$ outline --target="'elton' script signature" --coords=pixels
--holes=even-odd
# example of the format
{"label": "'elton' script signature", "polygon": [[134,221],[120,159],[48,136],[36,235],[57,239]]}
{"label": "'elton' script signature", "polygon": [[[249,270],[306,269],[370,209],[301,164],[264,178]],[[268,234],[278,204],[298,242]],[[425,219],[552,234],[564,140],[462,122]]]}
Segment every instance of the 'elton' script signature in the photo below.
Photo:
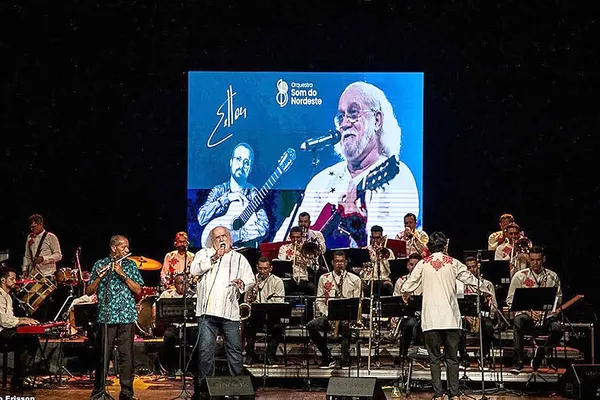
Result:
{"label": "'elton' script signature", "polygon": [[[212,141],[217,131],[220,127],[231,128],[238,119],[247,117],[247,109],[244,107],[234,107],[234,96],[238,93],[233,91],[232,85],[229,85],[227,92],[227,98],[219,107],[216,111],[216,114],[219,118],[207,141],[207,148],[215,147],[224,142],[233,136],[232,132],[221,138],[215,138],[215,142]],[[227,111],[222,111],[225,106],[227,107]]]}

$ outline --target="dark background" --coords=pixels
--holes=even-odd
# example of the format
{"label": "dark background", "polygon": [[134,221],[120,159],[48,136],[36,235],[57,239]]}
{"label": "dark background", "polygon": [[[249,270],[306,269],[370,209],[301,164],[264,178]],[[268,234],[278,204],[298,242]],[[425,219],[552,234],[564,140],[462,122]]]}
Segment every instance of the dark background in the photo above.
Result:
{"label": "dark background", "polygon": [[18,2],[14,0],[0,4],[0,42],[2,58],[1,164],[2,197],[0,247],[12,250],[11,264],[20,265],[30,213],[42,213],[48,229],[59,235],[64,255],[62,266],[69,266],[76,246],[81,245],[84,268],[107,253],[109,237],[116,232],[130,236],[133,253],[160,260],[171,247],[174,233],[186,227],[187,70],[400,71],[424,71],[425,79],[424,211],[427,231],[443,230],[451,239],[451,253],[460,257],[462,249],[484,247],[488,233],[496,230],[498,215],[511,211],[533,242],[548,249],[548,266],[560,274],[568,300],[574,293],[584,293],[588,302],[600,304],[600,279],[597,237],[599,212],[597,168],[598,100],[599,92],[598,14],[565,1],[502,2],[498,5],[457,1],[435,8],[418,1],[348,1],[341,3],[304,1],[242,2],[232,6],[229,1],[79,2]]}

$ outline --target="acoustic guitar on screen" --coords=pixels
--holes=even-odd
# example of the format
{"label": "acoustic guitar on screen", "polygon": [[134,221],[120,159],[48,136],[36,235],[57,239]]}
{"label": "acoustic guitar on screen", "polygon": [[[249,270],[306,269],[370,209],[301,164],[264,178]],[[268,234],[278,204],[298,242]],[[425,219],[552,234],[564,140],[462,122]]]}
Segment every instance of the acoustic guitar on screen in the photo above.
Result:
{"label": "acoustic guitar on screen", "polygon": [[[201,240],[203,244],[207,242],[212,229],[218,226],[225,226],[230,230],[234,238],[239,237],[241,229],[248,225],[253,226],[257,220],[257,216],[256,212],[263,202],[267,195],[282,175],[289,170],[296,157],[295,149],[288,148],[279,159],[276,169],[251,201],[237,201],[230,203],[225,214],[210,221],[205,227],[203,231]],[[254,240],[245,242],[238,240],[232,244],[239,247],[255,247],[256,244]]]}
{"label": "acoustic guitar on screen", "polygon": [[[344,223],[345,219],[351,217],[345,214],[342,206],[335,204],[327,203],[323,208],[311,229],[317,230],[323,233],[324,237],[337,237],[336,243],[340,243],[340,237],[344,240],[347,238],[347,246],[350,242],[351,228]],[[356,199],[364,199],[365,191],[375,191],[380,189],[396,177],[399,172],[399,162],[396,156],[392,156],[372,171],[357,185],[356,192]],[[366,227],[366,220],[364,224]]]}

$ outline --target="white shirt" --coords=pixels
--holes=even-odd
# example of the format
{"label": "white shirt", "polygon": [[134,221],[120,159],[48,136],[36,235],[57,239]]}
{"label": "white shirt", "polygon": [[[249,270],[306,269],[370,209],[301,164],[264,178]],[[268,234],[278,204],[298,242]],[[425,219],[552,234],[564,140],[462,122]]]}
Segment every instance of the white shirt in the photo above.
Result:
{"label": "white shirt", "polygon": [[295,251],[293,243],[291,243],[280,246],[277,259],[281,260],[285,260],[292,261],[292,267],[293,279],[297,281],[308,281],[308,273],[307,266],[308,261],[301,253],[301,246],[297,245]]}
{"label": "white shirt", "polygon": [[[389,260],[395,259],[393,251],[388,248],[389,258],[384,260],[378,260],[377,251],[370,245],[365,247],[369,252],[372,264],[373,264],[373,270],[366,273],[363,277],[364,280],[371,280],[374,275],[375,280],[390,280],[390,275],[391,271],[390,269]],[[378,262],[380,263],[379,268],[379,272],[377,264]],[[382,273],[380,278],[378,272]]]}
{"label": "white shirt", "polygon": [[[415,179],[411,171],[403,162],[399,162],[399,173],[388,183],[376,191],[367,191],[365,195],[366,207],[368,214],[368,218],[365,228],[375,225],[382,226],[384,231],[394,232],[403,225],[404,215],[408,213],[419,215],[419,198]],[[378,160],[369,168],[353,178],[348,170],[346,161],[342,161],[321,171],[307,184],[303,201],[297,212],[308,212],[315,222],[327,204],[337,206],[340,195],[347,193],[351,181],[358,186],[361,181],[388,158],[381,155]],[[275,236],[274,241],[282,241],[290,222],[288,216]],[[358,247],[355,243],[352,247]]]}
{"label": "white shirt", "polygon": [[[543,267],[539,274],[534,273],[530,268],[528,268],[517,272],[512,278],[508,292],[506,302],[509,308],[512,307],[515,292],[517,288],[527,288],[550,287],[557,287],[557,300],[558,298],[557,306],[562,301],[562,291],[559,277],[555,272]],[[522,312],[518,312],[515,314],[519,314]]]}
{"label": "white shirt", "polygon": [[361,297],[361,279],[355,274],[344,271],[339,276],[334,272],[330,272],[322,275],[319,280],[318,284],[316,306],[321,315],[328,316],[328,309],[327,305],[330,298],[346,298]]}
{"label": "white shirt", "polygon": [[[517,254],[513,244],[508,242],[501,244],[496,248],[495,253],[494,260],[508,260],[509,262],[510,274],[511,278],[519,271],[527,268],[527,262],[519,257],[519,254]],[[527,256],[521,253],[521,257],[525,257]]]}
{"label": "white shirt", "polygon": [[[401,288],[401,292],[412,292],[422,285],[423,299],[421,319],[423,331],[453,329],[461,329],[461,317],[457,299],[457,279],[466,284],[477,286],[477,278],[470,273],[465,265],[452,257],[441,252],[437,252],[419,261]],[[484,293],[486,288],[481,288]]]}
{"label": "white shirt", "polygon": [[[258,290],[256,299],[254,303],[283,303],[285,299],[284,300],[285,293],[283,280],[280,278],[270,273],[264,281],[258,283]],[[249,296],[249,290],[245,294],[245,300]],[[256,282],[259,282],[258,275],[257,273],[256,278]]]}
{"label": "white shirt", "polygon": [[[212,248],[205,248],[196,253],[190,268],[190,274],[200,277],[197,283],[197,304],[196,315],[200,316],[204,314],[223,318],[234,321],[239,321],[239,297],[253,285],[255,281],[251,267],[246,258],[241,254],[232,250],[226,253],[215,263],[211,263],[211,258],[217,251]],[[231,283],[233,279],[240,279],[244,282],[244,286],[241,290]]]}
{"label": "white shirt", "polygon": [[501,244],[497,242],[503,235],[503,231],[501,230],[493,233],[489,235],[488,240],[488,250],[495,250]]}
{"label": "white shirt", "polygon": [[406,242],[406,255],[407,257],[414,253],[423,254],[425,249],[427,249],[427,244],[429,240],[429,236],[425,231],[419,230],[414,230],[412,238],[406,238],[404,229],[396,235],[396,239]]}
{"label": "white shirt", "polygon": [[0,287],[0,332],[4,329],[8,329],[13,328],[17,326],[20,318],[14,316],[13,303],[11,296],[4,289]]}
{"label": "white shirt", "polygon": [[[43,262],[37,265],[38,268],[45,277],[53,275],[56,271],[56,263],[62,260],[62,255],[58,239],[53,233],[48,232],[41,246],[39,256],[43,257]],[[26,242],[22,268],[22,272],[26,273],[30,266],[33,267],[33,257],[35,257],[40,241],[45,231],[32,238],[32,234],[28,235]]]}
{"label": "white shirt", "polygon": [[[174,274],[180,273],[184,271],[186,254],[180,254],[178,250],[174,250],[166,254],[164,260],[161,271],[161,280],[164,280],[165,277]],[[188,251],[187,252],[187,264],[190,265],[194,257],[194,254]]]}
{"label": "white shirt", "polygon": [[[408,278],[411,274],[406,274],[406,275],[399,277],[394,287],[393,296],[401,296],[402,292],[401,293],[401,288],[403,284]],[[422,286],[418,286],[412,293],[412,295],[422,295]]]}

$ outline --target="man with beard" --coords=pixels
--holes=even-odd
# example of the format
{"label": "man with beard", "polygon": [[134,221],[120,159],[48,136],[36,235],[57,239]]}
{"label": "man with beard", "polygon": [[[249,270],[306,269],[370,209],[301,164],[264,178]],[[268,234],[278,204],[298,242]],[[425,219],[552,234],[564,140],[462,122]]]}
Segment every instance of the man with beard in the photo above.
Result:
{"label": "man with beard", "polygon": [[[313,178],[306,187],[304,198],[299,208],[299,212],[307,212],[313,216],[318,216],[313,226],[325,235],[327,248],[352,247],[365,247],[367,243],[367,225],[379,225],[386,231],[395,232],[401,224],[403,216],[407,213],[419,214],[419,199],[415,180],[409,168],[397,159],[400,149],[401,130],[391,105],[384,93],[374,85],[363,82],[354,82],[345,89],[339,100],[337,113],[334,119],[335,128],[341,133],[341,141],[334,148],[342,157],[343,161],[324,169]],[[274,240],[283,240],[289,225],[289,218],[282,225]],[[365,190],[356,190],[365,184]],[[328,218],[332,213],[336,218]]]}
{"label": "man with beard", "polygon": [[[267,215],[262,205],[240,229],[232,229],[231,222],[243,212],[246,207],[258,194],[258,190],[247,181],[254,161],[254,152],[248,143],[240,143],[233,148],[229,164],[231,176],[229,180],[214,187],[210,192],[204,205],[199,209],[197,218],[200,226],[204,227],[203,244],[210,241],[209,232],[217,226],[224,225],[230,230],[234,247],[257,247],[259,242],[267,233],[269,229],[269,223]],[[225,215],[225,218],[217,218]]]}

